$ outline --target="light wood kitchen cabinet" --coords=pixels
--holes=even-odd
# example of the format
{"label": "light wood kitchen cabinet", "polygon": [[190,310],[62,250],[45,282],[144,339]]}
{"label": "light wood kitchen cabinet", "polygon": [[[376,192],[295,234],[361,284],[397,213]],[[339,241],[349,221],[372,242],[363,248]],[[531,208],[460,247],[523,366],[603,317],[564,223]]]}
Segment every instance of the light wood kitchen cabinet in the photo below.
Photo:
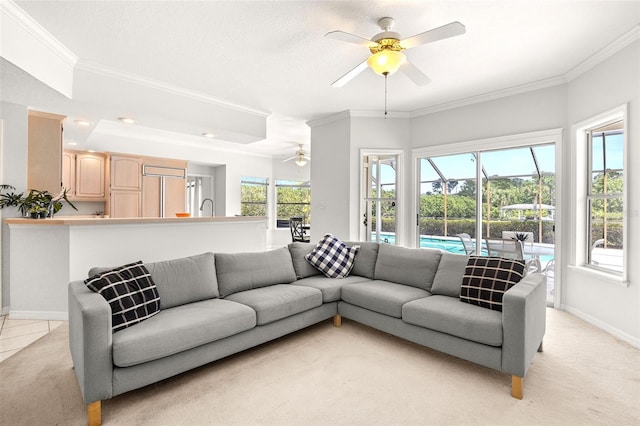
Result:
{"label": "light wood kitchen cabinet", "polygon": [[177,160],[153,158],[143,158],[143,204],[142,213],[143,217],[176,217],[176,213],[185,212],[186,186],[186,177],[187,161]]}
{"label": "light wood kitchen cabinet", "polygon": [[111,218],[134,217],[141,217],[141,191],[112,190],[110,194],[110,210],[109,214]]}
{"label": "light wood kitchen cabinet", "polygon": [[106,169],[106,156],[100,153],[96,153],[76,151],[63,151],[63,187],[67,189],[69,198],[73,200],[85,201],[104,201],[106,198],[105,181]]}
{"label": "light wood kitchen cabinet", "polygon": [[110,199],[108,205],[108,213],[112,218],[123,217],[175,217],[175,214],[185,210],[186,185],[186,176],[187,162],[183,160],[178,160],[149,157],[138,157],[115,154],[111,154],[110,159]]}
{"label": "light wood kitchen cabinet", "polygon": [[28,111],[28,149],[27,172],[27,185],[28,189],[46,190],[53,194],[57,194],[61,191],[62,179],[62,157],[63,135],[63,122],[66,116],[35,111]]}
{"label": "light wood kitchen cabinet", "polygon": [[142,198],[141,185],[142,181],[141,166],[141,158],[132,156],[114,155],[110,155],[110,193],[108,207],[108,213],[111,218],[126,217],[140,217],[142,208]]}
{"label": "light wood kitchen cabinet", "polygon": [[141,158],[128,156],[112,155],[110,160],[111,164],[111,190],[128,190],[141,191]]}

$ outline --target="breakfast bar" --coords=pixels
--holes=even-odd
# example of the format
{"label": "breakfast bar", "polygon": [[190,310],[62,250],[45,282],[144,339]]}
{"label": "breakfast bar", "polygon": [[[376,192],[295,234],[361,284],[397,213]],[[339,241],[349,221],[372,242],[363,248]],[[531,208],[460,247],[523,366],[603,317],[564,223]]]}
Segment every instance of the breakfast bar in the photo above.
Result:
{"label": "breakfast bar", "polygon": [[44,219],[5,218],[10,233],[9,252],[10,259],[9,281],[11,301],[10,312],[12,318],[27,319],[67,320],[68,314],[67,287],[70,281],[85,279],[90,268],[96,266],[117,266],[135,261],[152,262],[210,252],[229,252],[264,251],[266,247],[266,218],[260,217],[135,218],[110,218],[70,216]]}

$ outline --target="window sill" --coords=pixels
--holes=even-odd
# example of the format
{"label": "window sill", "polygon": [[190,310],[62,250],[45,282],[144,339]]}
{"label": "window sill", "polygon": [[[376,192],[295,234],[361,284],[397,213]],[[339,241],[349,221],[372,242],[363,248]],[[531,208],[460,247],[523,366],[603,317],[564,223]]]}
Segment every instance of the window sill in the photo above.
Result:
{"label": "window sill", "polygon": [[609,273],[591,268],[583,266],[568,265],[569,271],[578,273],[586,277],[597,278],[603,281],[604,283],[616,285],[622,287],[629,287],[629,280],[625,280],[623,276],[614,274],[615,273]]}

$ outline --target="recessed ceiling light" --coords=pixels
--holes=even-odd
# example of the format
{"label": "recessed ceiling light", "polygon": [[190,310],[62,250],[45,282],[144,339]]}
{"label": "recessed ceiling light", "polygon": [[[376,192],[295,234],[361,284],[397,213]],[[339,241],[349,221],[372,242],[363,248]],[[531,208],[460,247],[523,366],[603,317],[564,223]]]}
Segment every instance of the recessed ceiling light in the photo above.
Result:
{"label": "recessed ceiling light", "polygon": [[213,137],[214,139],[216,135],[213,133],[209,132],[205,132],[201,134],[203,135],[201,136],[212,139]]}
{"label": "recessed ceiling light", "polygon": [[91,122],[86,120],[75,120],[76,125],[80,126],[81,127],[89,127],[91,124]]}
{"label": "recessed ceiling light", "polygon": [[65,145],[74,146],[78,145],[77,142],[72,141],[69,141],[65,143],[67,144]]}
{"label": "recessed ceiling light", "polygon": [[129,124],[135,124],[137,121],[135,119],[128,117],[119,117],[118,120],[120,120],[122,122]]}

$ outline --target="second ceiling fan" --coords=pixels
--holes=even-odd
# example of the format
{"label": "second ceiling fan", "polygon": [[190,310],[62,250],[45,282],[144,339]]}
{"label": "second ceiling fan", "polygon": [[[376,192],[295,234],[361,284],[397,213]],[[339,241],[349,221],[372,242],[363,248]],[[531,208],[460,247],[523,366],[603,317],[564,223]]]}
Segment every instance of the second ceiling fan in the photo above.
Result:
{"label": "second ceiling fan", "polygon": [[332,87],[342,87],[369,66],[378,74],[386,76],[392,74],[399,69],[417,85],[422,86],[431,82],[430,78],[408,61],[402,51],[410,48],[466,33],[465,26],[459,22],[455,21],[437,28],[402,39],[399,33],[391,31],[395,22],[393,18],[386,17],[379,19],[378,24],[383,31],[375,35],[370,39],[338,30],[327,33],[325,37],[357,44],[368,47],[371,53],[370,57],[332,83]]}

